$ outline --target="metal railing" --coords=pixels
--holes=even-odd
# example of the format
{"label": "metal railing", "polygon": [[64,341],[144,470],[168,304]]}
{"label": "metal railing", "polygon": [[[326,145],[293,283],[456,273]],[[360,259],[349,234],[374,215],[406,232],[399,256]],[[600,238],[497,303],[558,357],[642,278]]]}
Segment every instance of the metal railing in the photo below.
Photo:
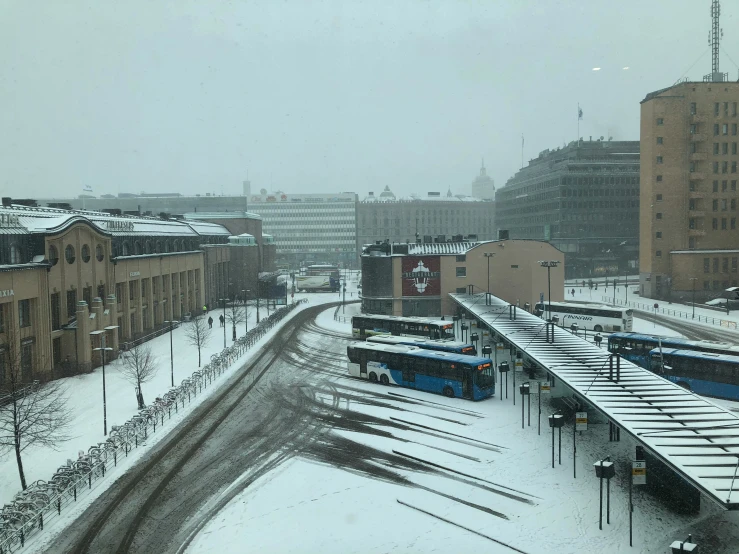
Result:
{"label": "metal railing", "polygon": [[302,299],[292,304],[279,308],[231,346],[212,356],[210,362],[183,380],[180,386],[171,389],[149,406],[141,410],[123,425],[113,426],[106,440],[89,448],[86,454],[81,452],[77,460],[70,460],[58,469],[49,481],[37,480],[15,496],[14,500],[0,508],[0,554],[7,554],[22,551],[28,539],[43,531],[45,525],[64,513],[95,486],[102,482],[107,473],[115,469],[119,461],[126,458],[132,450],[139,447],[146,439],[182,408],[193,400],[233,363],[257,343],[270,330],[288,314],[307,300]]}
{"label": "metal railing", "polygon": [[734,321],[708,316],[697,314],[693,317],[692,311],[688,312],[671,308],[660,307],[655,309],[654,306],[640,302],[629,301],[627,302],[621,299],[613,299],[613,297],[603,296],[602,299],[605,303],[632,308],[656,315],[661,314],[688,320],[715,325],[730,329],[737,329],[737,323]]}

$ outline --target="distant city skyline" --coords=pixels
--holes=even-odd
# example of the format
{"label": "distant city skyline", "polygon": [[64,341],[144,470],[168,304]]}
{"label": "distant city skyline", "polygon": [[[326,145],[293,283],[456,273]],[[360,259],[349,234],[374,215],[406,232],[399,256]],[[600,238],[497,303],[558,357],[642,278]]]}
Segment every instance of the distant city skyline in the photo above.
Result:
{"label": "distant city skyline", "polygon": [[[580,136],[635,140],[639,137],[639,103],[648,92],[663,88],[686,76],[699,81],[710,69],[710,54],[706,49],[710,3],[687,0],[552,3],[519,1],[359,2],[327,1],[163,4],[132,0],[114,7],[90,0],[42,4],[2,0],[4,17],[0,24],[0,155],[0,186],[6,195],[31,197],[76,196],[91,186],[94,195],[158,190],[195,194],[240,194],[242,181],[248,177],[257,189],[338,192],[353,190],[361,194],[389,185],[399,195],[431,190],[467,193],[482,156],[498,190],[527,161],[545,149],[560,146]],[[725,1],[722,12],[722,70],[737,74],[730,60],[739,58],[738,8]],[[584,114],[578,128],[578,103]]]}

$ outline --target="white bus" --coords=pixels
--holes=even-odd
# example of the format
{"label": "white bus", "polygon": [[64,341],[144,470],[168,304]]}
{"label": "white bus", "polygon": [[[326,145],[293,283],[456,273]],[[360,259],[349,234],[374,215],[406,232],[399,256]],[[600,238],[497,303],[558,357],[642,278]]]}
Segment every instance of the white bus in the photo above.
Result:
{"label": "white bus", "polygon": [[[633,320],[632,309],[627,309],[602,305],[592,305],[576,303],[558,302],[551,302],[551,317],[558,316],[560,326],[567,328],[576,323],[580,329],[586,329],[598,332],[632,332]],[[534,314],[545,319],[549,318],[549,302],[536,303]]]}

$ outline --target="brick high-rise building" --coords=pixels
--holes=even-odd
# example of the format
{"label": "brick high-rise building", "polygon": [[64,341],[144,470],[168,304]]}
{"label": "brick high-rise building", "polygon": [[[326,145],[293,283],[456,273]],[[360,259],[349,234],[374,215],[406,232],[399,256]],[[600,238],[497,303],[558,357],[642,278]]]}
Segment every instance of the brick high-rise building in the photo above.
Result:
{"label": "brick high-rise building", "polygon": [[648,94],[641,104],[640,291],[644,297],[669,299],[690,298],[695,287],[697,300],[722,295],[725,288],[738,285],[739,231],[737,227],[737,188],[739,156],[737,145],[739,141],[738,124],[739,83],[711,79],[701,82],[685,82]]}

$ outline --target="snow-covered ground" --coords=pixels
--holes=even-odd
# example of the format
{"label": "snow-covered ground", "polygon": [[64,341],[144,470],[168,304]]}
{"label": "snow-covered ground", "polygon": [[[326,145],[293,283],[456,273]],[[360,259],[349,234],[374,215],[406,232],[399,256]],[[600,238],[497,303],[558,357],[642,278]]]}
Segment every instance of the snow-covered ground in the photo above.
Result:
{"label": "snow-covered ground", "polygon": [[[531,426],[523,425],[520,395],[514,408],[511,398],[501,401],[500,396],[476,403],[352,380],[336,381],[355,390],[358,396],[345,406],[374,419],[374,433],[332,429],[353,447],[343,454],[397,475],[399,479],[372,477],[341,464],[296,456],[246,489],[212,519],[186,550],[191,554],[216,554],[239,551],[282,553],[317,552],[340,554],[374,552],[481,552],[571,553],[666,552],[671,541],[684,538],[684,530],[700,520],[719,518],[724,525],[736,526],[738,515],[723,512],[705,500],[700,517],[673,514],[658,500],[635,488],[634,548],[628,546],[627,473],[635,444],[622,434],[622,442],[608,442],[608,424],[592,425],[577,437],[577,478],[573,478],[573,435],[570,421],[562,434],[562,463],[552,468],[552,437],[545,418],[553,412],[548,396],[543,396],[541,435],[537,434],[538,408],[536,395],[532,397]],[[608,455],[616,462],[617,476],[611,486],[610,525],[604,519],[602,532],[598,527],[598,483],[591,464]],[[389,463],[387,457],[398,453],[438,465],[414,470]],[[349,325],[333,320],[333,309],[318,316],[318,326],[349,334]],[[426,427],[400,428],[393,424],[400,419]],[[399,396],[415,403],[402,405]]]}
{"label": "snow-covered ground", "polygon": [[[72,411],[70,433],[72,439],[59,445],[59,451],[41,447],[28,449],[22,454],[27,484],[40,479],[48,480],[67,459],[76,459],[79,451],[87,452],[89,447],[103,441],[102,368],[97,368],[92,373],[62,379],[70,400],[69,404]],[[106,398],[108,431],[114,425],[124,423],[137,413],[137,404],[133,386],[120,375],[120,359],[106,364]],[[154,378],[142,386],[145,403],[149,404],[169,390],[171,382],[170,357],[170,335],[166,334],[147,342],[157,359],[158,369]],[[198,358],[196,348],[187,343],[184,326],[173,331],[172,340],[174,355],[174,382],[177,386],[194,371],[198,369]],[[9,452],[0,457],[0,507],[11,500],[21,488],[14,454]],[[202,350],[202,364],[208,363],[211,355],[220,352],[224,346],[223,329],[219,325],[218,317],[223,311],[211,310],[214,322],[209,342]],[[310,305],[336,301],[341,298],[335,293],[331,294],[318,293],[308,294],[297,293],[294,300],[305,298]],[[349,279],[347,289],[347,301],[356,299],[356,281]],[[256,306],[249,305],[249,329],[256,325]],[[181,411],[172,425],[204,399],[202,397]],[[226,324],[226,345],[232,345],[232,328]],[[237,362],[242,365],[259,348],[254,348]],[[165,433],[158,433],[149,439],[147,448],[161,438]],[[237,338],[245,335],[245,326],[243,322],[237,326]],[[263,319],[267,314],[267,308],[262,304],[258,313]],[[262,339],[265,343],[276,329]],[[167,420],[164,425],[170,426]]]}

